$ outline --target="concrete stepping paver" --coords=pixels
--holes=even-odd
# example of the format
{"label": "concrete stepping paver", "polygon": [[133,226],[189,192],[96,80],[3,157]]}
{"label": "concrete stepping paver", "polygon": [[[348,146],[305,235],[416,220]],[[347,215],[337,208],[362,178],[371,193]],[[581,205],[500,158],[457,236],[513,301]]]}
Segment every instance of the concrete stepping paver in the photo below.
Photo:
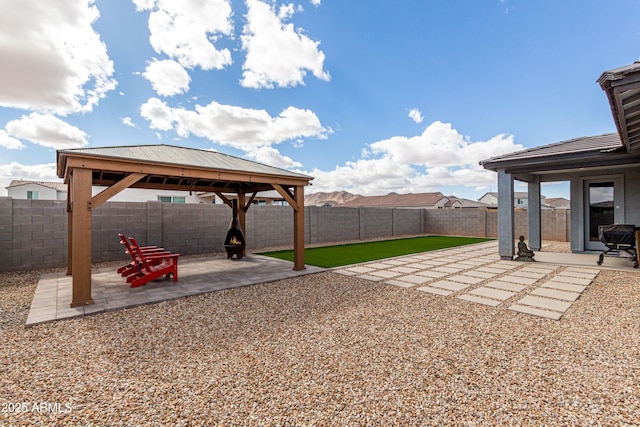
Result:
{"label": "concrete stepping paver", "polygon": [[416,288],[417,290],[434,294],[444,296],[448,296],[455,292],[448,290],[439,288],[435,288],[430,286],[424,286],[422,287]]}
{"label": "concrete stepping paver", "polygon": [[515,304],[507,308],[510,310],[538,317],[542,317],[551,319],[558,320],[562,317],[562,313],[544,310],[532,307],[525,306],[517,304]]}
{"label": "concrete stepping paver", "polygon": [[376,270],[378,271],[373,271],[369,273],[368,274],[373,276],[385,278],[390,278],[398,276],[403,274],[392,270]]}
{"label": "concrete stepping paver", "polygon": [[538,280],[541,279],[547,275],[548,273],[526,271],[522,270],[511,272],[510,275],[515,276],[521,277],[530,278]]}
{"label": "concrete stepping paver", "polygon": [[390,264],[383,262],[374,262],[376,263],[365,264],[365,266],[370,268],[377,269],[382,269],[389,268],[395,266],[394,264]]}
{"label": "concrete stepping paver", "polygon": [[406,275],[396,279],[398,280],[411,283],[412,285],[410,286],[414,286],[418,284],[422,284],[430,281],[434,279],[429,277],[424,276],[414,275]]}
{"label": "concrete stepping paver", "polygon": [[553,280],[542,284],[541,287],[546,288],[550,288],[562,290],[572,292],[581,293],[588,287],[583,285],[576,285],[563,283]]}
{"label": "concrete stepping paver", "polygon": [[430,270],[427,270],[423,271],[419,271],[414,274],[433,278],[441,278],[449,275],[449,273],[441,272]]}
{"label": "concrete stepping paver", "polygon": [[358,273],[353,272],[348,270],[335,270],[336,273],[347,276],[354,276],[358,274]]}
{"label": "concrete stepping paver", "polygon": [[413,266],[417,268],[424,269],[428,269],[439,265],[441,264],[431,261],[422,261],[420,262],[413,265]]}
{"label": "concrete stepping paver", "polygon": [[494,299],[482,298],[483,297],[468,294],[464,294],[457,297],[460,299],[472,302],[490,306],[495,307],[501,304],[502,302]]}
{"label": "concrete stepping paver", "polygon": [[453,291],[458,291],[469,287],[469,286],[461,283],[446,281],[436,281],[438,282],[431,283],[430,286],[432,287],[436,287],[445,289]]}
{"label": "concrete stepping paver", "polygon": [[592,281],[592,279],[589,279],[573,277],[561,275],[557,275],[559,276],[556,276],[556,280],[561,281],[564,283],[579,285],[585,285],[585,286],[589,285]]}
{"label": "concrete stepping paver", "polygon": [[463,271],[463,269],[459,268],[455,268],[446,266],[442,266],[440,267],[436,267],[431,270],[435,271],[442,272],[451,274],[461,272],[459,271]]}
{"label": "concrete stepping paver", "polygon": [[376,276],[364,274],[365,275],[361,275],[355,276],[358,278],[370,281],[372,281],[376,282],[384,280],[385,278],[378,276]]}
{"label": "concrete stepping paver", "polygon": [[410,267],[403,266],[401,267],[395,267],[387,270],[389,271],[406,274],[413,273],[417,271],[419,271],[419,269]]}
{"label": "concrete stepping paver", "polygon": [[499,280],[488,282],[485,286],[503,290],[514,292],[521,292],[528,287],[525,285],[521,285],[509,282],[503,282]]}
{"label": "concrete stepping paver", "polygon": [[510,298],[515,295],[515,293],[497,289],[486,287],[481,287],[473,290],[468,293],[477,296],[489,298],[503,301]]}
{"label": "concrete stepping paver", "polygon": [[547,309],[561,312],[565,312],[571,305],[571,303],[537,296],[528,295],[519,300],[517,304],[523,305],[527,305],[532,306],[538,308]]}
{"label": "concrete stepping paver", "polygon": [[488,267],[484,266],[486,267],[481,267],[475,270],[476,271],[480,272],[491,273],[496,275],[505,273],[507,270],[496,268]]}
{"label": "concrete stepping paver", "polygon": [[384,261],[386,264],[398,266],[403,265],[408,263],[408,261],[405,261],[401,259],[392,259]]}
{"label": "concrete stepping paver", "polygon": [[404,281],[396,280],[389,280],[384,283],[386,284],[407,288],[416,286],[416,284],[414,283],[409,283]]}
{"label": "concrete stepping paver", "polygon": [[496,276],[498,274],[496,273],[481,272],[476,270],[472,270],[464,273],[466,276],[470,276],[485,279],[489,279]]}
{"label": "concrete stepping paver", "polygon": [[456,275],[448,277],[448,280],[459,282],[472,285],[477,284],[485,280],[486,279],[465,275],[467,274],[462,274],[460,275]]}
{"label": "concrete stepping paver", "polygon": [[460,258],[458,257],[446,256],[442,256],[435,259],[441,262],[445,262],[447,264],[451,264],[460,261]]}
{"label": "concrete stepping paver", "polygon": [[540,287],[531,291],[531,295],[543,296],[546,297],[568,301],[574,302],[580,297],[580,293],[568,292],[554,289],[550,288],[544,288]]}
{"label": "concrete stepping paver", "polygon": [[585,272],[567,271],[563,271],[559,273],[558,272],[558,276],[569,277],[573,277],[587,279],[593,280],[598,274],[599,273]]}
{"label": "concrete stepping paver", "polygon": [[601,271],[599,269],[595,268],[585,268],[579,267],[581,268],[575,267],[569,267],[563,271],[570,272],[587,272],[591,273],[592,272],[597,274]]}
{"label": "concrete stepping paver", "polygon": [[517,276],[511,274],[504,276],[500,277],[500,280],[517,284],[526,285],[531,285],[538,281],[540,279]]}
{"label": "concrete stepping paver", "polygon": [[352,267],[345,269],[348,271],[350,271],[356,273],[367,273],[375,270],[375,268],[371,268],[366,266],[355,266],[357,267]]}

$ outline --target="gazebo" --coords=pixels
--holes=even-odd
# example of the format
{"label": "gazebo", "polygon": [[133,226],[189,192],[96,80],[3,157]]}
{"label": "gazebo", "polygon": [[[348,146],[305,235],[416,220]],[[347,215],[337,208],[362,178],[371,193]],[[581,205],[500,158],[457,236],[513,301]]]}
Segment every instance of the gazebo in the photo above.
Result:
{"label": "gazebo", "polygon": [[[238,217],[241,227],[245,230],[245,214],[259,192],[275,190],[284,198],[293,209],[294,247],[294,270],[305,270],[304,253],[304,188],[313,178],[309,176],[281,169],[212,151],[167,145],[139,145],[61,150],[57,150],[57,174],[68,186],[67,210],[68,214],[68,275],[72,275],[72,294],[71,307],[75,307],[93,304],[91,288],[92,236],[92,211],[126,188],[137,188],[215,192],[228,206],[233,204],[225,194],[235,194],[238,202]],[[108,187],[93,197],[93,185]]]}

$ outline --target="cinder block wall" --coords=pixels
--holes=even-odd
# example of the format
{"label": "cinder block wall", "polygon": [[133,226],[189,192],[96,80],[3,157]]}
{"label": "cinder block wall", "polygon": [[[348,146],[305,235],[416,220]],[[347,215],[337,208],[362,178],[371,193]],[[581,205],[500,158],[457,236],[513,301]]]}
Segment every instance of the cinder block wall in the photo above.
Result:
{"label": "cinder block wall", "polygon": [[308,228],[306,238],[306,242],[311,244],[357,240],[360,239],[360,209],[348,208],[312,207],[307,207],[305,211],[305,223]]}
{"label": "cinder block wall", "polygon": [[[231,209],[225,205],[170,204],[157,202],[108,202],[93,210],[92,237],[93,262],[99,262],[123,259],[123,249],[117,237],[118,233],[135,236],[141,245],[155,244],[184,255],[223,251],[223,244],[232,216]],[[481,237],[497,237],[497,211],[481,209],[444,209],[434,210],[406,209],[305,207],[305,240],[307,244],[330,243],[408,235],[433,234]],[[67,225],[66,201],[22,200],[0,197],[0,243],[3,250],[0,260],[0,271],[40,269],[65,266],[67,262]],[[293,211],[290,207],[276,206],[254,206],[247,212],[245,236],[249,251],[272,247],[293,247]],[[542,211],[543,240],[569,241],[569,211]],[[516,212],[516,235],[527,235],[527,212]]]}
{"label": "cinder block wall", "polygon": [[[477,237],[494,237],[492,228],[487,229],[487,218],[491,212],[484,209],[428,209],[422,211],[424,216],[424,233]],[[495,230],[497,230],[497,214],[495,220],[496,223]]]}

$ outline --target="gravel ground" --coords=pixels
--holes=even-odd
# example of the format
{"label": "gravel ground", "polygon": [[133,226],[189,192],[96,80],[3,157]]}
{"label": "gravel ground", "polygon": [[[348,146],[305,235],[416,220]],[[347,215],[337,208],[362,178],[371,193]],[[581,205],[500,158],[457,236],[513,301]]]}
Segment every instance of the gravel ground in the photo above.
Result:
{"label": "gravel ground", "polygon": [[297,425],[447,425],[640,425],[640,275],[630,272],[603,271],[559,322],[326,272],[272,283],[218,292],[115,312],[26,328],[24,324],[39,273],[3,273],[0,280],[0,300],[2,348],[0,352],[0,425],[177,425]]}

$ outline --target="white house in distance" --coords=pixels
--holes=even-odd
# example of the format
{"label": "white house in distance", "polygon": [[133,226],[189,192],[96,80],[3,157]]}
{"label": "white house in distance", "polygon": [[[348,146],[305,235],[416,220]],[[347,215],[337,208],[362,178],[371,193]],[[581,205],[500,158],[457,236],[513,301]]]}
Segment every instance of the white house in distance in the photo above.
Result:
{"label": "white house in distance", "polygon": [[[214,193],[193,192],[170,190],[157,190],[128,188],[109,199],[114,202],[139,202],[156,201],[183,204],[223,204],[222,200]],[[54,182],[19,180],[13,180],[7,188],[9,198],[27,200],[67,200],[67,185],[61,182]],[[266,194],[259,195],[254,201],[257,204],[283,204],[281,196]],[[92,186],[92,194],[96,195],[107,187]]]}
{"label": "white house in distance", "polygon": [[[514,192],[514,208],[519,209],[517,208],[524,209],[528,207],[528,192]],[[491,205],[498,206],[498,192],[486,192],[478,201]],[[543,206],[546,205],[545,200],[547,196],[541,195],[541,203]]]}
{"label": "white house in distance", "polygon": [[7,188],[8,196],[15,199],[32,200],[67,200],[67,185],[61,182],[48,182],[38,181],[16,180],[12,180]]}

